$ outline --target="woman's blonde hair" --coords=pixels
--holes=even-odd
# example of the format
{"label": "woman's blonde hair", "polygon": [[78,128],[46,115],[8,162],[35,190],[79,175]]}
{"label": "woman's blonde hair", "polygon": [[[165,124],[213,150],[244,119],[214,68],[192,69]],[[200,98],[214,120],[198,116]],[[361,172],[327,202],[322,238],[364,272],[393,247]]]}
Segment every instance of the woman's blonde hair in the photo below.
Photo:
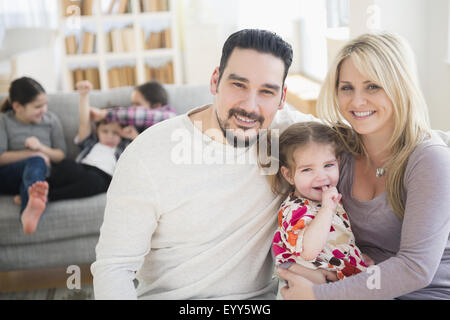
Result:
{"label": "woman's blonde hair", "polygon": [[340,69],[344,60],[350,59],[361,74],[382,88],[390,99],[393,105],[394,131],[391,138],[380,152],[388,151],[391,156],[384,165],[387,169],[386,186],[387,199],[395,214],[402,220],[405,208],[402,199],[404,195],[404,175],[409,156],[415,148],[430,132],[427,106],[419,86],[414,56],[410,47],[400,36],[384,32],[375,34],[364,34],[346,44],[340,51],[331,65],[318,99],[317,108],[319,117],[329,124],[335,127],[346,148],[355,155],[362,155],[368,157],[360,136],[346,122],[340,111],[337,97],[338,91]]}

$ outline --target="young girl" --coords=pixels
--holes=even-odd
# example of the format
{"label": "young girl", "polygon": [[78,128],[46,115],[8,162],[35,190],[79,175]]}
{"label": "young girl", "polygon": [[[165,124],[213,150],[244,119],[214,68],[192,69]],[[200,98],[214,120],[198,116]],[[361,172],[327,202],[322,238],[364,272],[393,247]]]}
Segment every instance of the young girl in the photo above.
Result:
{"label": "young girl", "polygon": [[0,110],[0,194],[19,195],[21,206],[20,210],[23,229],[26,234],[30,234],[35,231],[39,220],[45,208],[46,198],[30,188],[35,184],[37,188],[42,186],[49,171],[50,165],[58,163],[65,158],[66,147],[61,124],[57,116],[47,110],[47,96],[43,87],[36,81],[30,78],[24,77],[11,82],[9,96],[3,103]]}
{"label": "young girl", "polygon": [[111,181],[117,161],[123,151],[130,141],[121,138],[121,126],[117,123],[107,123],[103,121],[96,124],[94,129],[90,120],[89,109],[89,93],[92,89],[92,85],[88,81],[83,81],[76,84],[80,95],[79,114],[79,130],[74,142],[80,146],[81,151],[76,160],[64,160],[53,168],[52,173],[47,180],[48,183],[35,189],[35,191],[47,197],[49,201],[87,197],[106,192]]}
{"label": "young girl", "polygon": [[125,126],[122,131],[122,136],[128,139],[133,140],[147,128],[157,123],[171,118],[177,115],[174,108],[168,104],[168,95],[163,85],[156,81],[150,81],[139,86],[134,89],[131,96],[132,107],[120,107],[104,109],[91,108],[91,115],[95,121],[99,121],[104,120],[108,123],[113,122],[117,122]]}
{"label": "young girl", "polygon": [[[292,125],[281,134],[279,142],[279,148],[280,169],[273,181],[273,188],[276,193],[287,195],[278,212],[278,229],[274,236],[272,249],[276,259],[277,266],[288,268],[291,264],[296,263],[305,267],[302,275],[315,283],[326,283],[326,278],[323,273],[309,272],[309,269],[322,269],[336,272],[339,279],[359,273],[365,270],[367,266],[363,259],[362,254],[356,246],[348,218],[340,202],[341,196],[336,188],[339,178],[339,157],[342,151],[337,136],[331,127],[315,122],[305,122]],[[286,181],[290,187],[286,189]]]}

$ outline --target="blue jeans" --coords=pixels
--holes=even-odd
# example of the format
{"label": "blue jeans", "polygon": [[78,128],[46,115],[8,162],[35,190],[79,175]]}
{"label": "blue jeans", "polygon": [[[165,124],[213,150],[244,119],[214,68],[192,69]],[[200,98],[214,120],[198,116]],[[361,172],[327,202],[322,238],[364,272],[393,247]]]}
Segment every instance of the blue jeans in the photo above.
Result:
{"label": "blue jeans", "polygon": [[21,208],[20,213],[22,213],[26,206],[28,201],[28,188],[36,182],[39,181],[45,181],[47,172],[47,167],[45,161],[42,157],[32,157],[27,159],[0,167],[0,194],[4,194],[13,195],[20,194],[21,200]]}

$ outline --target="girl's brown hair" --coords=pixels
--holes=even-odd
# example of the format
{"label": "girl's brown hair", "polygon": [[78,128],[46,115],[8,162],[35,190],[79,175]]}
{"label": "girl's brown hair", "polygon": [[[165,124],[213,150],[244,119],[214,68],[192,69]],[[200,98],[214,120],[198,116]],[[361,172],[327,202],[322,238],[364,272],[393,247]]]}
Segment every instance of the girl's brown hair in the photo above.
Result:
{"label": "girl's brown hair", "polygon": [[279,168],[277,174],[272,176],[271,183],[272,191],[276,194],[286,196],[293,190],[293,186],[289,185],[281,173],[281,166],[288,167],[292,174],[295,169],[295,162],[293,156],[296,149],[303,147],[312,142],[319,144],[331,145],[338,160],[344,150],[344,148],[337,133],[333,128],[318,122],[303,122],[299,123],[296,123],[288,127],[279,137]]}
{"label": "girl's brown hair", "polygon": [[9,96],[2,103],[0,107],[0,112],[6,112],[13,109],[12,105],[14,102],[18,102],[22,105],[25,105],[31,102],[40,94],[45,92],[44,88],[35,80],[31,78],[26,77],[22,77],[13,81],[10,85],[9,92]]}

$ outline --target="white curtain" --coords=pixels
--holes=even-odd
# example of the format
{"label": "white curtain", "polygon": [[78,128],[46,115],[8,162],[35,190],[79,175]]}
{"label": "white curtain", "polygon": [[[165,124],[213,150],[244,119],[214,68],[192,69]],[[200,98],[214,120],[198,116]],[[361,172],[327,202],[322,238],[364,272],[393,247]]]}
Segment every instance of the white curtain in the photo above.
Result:
{"label": "white curtain", "polygon": [[26,27],[42,27],[57,28],[57,0],[0,0],[0,26],[3,28]]}
{"label": "white curtain", "polygon": [[57,4],[57,0],[0,0],[0,43],[2,42],[5,29],[21,27],[32,27],[57,28],[58,23]]}

